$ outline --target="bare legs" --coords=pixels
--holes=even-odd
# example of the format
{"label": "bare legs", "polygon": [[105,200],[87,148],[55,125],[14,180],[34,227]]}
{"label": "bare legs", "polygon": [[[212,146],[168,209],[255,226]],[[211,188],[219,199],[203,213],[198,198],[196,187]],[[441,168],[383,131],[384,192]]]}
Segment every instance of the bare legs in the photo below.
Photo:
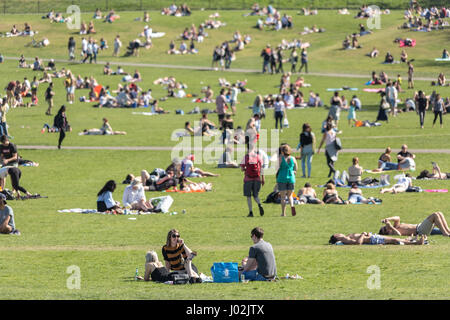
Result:
{"label": "bare legs", "polygon": [[[286,216],[285,212],[286,206],[286,195],[288,198],[288,200],[291,208],[294,208],[294,206],[292,194],[292,190],[283,190],[285,191],[280,191],[281,202],[281,206],[282,212],[281,216]],[[290,209],[293,211],[295,210]]]}
{"label": "bare legs", "polygon": [[444,236],[449,237],[450,235],[450,230],[446,220],[442,212],[435,212],[428,217],[426,218],[428,219],[432,222],[439,228],[443,235]]}

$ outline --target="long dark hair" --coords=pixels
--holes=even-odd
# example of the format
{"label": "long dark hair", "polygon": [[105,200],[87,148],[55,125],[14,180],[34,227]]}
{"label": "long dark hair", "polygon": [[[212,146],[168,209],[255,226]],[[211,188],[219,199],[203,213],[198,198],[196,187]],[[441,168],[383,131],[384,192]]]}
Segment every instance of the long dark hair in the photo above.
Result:
{"label": "long dark hair", "polygon": [[62,105],[58,111],[58,113],[56,114],[61,115],[64,111],[65,113],[66,109],[65,105]]}
{"label": "long dark hair", "polygon": [[99,196],[105,192],[109,191],[112,192],[115,190],[116,186],[116,182],[114,180],[110,180],[108,181],[107,181],[103,188],[98,192],[97,196]]}

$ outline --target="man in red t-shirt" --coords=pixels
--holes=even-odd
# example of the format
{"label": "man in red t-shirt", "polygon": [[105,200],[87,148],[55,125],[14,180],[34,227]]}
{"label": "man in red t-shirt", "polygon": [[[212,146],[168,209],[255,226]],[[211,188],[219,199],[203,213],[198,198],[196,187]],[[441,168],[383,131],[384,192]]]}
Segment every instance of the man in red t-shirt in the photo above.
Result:
{"label": "man in red t-shirt", "polygon": [[264,211],[259,198],[259,192],[262,185],[263,187],[265,180],[263,173],[263,162],[262,157],[259,153],[254,151],[252,148],[245,156],[240,165],[241,169],[245,173],[244,178],[243,193],[247,198],[249,213],[248,217],[253,217],[252,206],[252,195],[258,205],[260,214],[262,216],[264,215]]}

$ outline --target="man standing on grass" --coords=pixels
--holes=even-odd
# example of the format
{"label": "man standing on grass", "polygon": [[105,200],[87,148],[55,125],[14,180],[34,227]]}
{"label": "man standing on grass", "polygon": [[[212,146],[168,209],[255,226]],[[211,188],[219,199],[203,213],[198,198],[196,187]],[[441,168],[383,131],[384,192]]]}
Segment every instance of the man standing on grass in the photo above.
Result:
{"label": "man standing on grass", "polygon": [[15,228],[15,226],[13,210],[10,206],[7,206],[6,197],[4,194],[0,193],[0,233],[5,234],[9,234],[20,235],[20,231]]}
{"label": "man standing on grass", "polygon": [[241,170],[245,172],[244,177],[243,193],[247,198],[249,213],[247,217],[253,217],[252,204],[252,200],[252,195],[258,205],[260,214],[262,216],[264,215],[264,211],[259,198],[259,192],[262,184],[263,187],[265,181],[263,170],[263,160],[261,155],[257,152],[255,150],[254,146],[248,143],[249,138],[247,135],[246,139],[248,152],[245,156],[241,163]]}
{"label": "man standing on grass", "polygon": [[48,108],[45,114],[48,115],[52,115],[51,112],[51,110],[53,106],[53,98],[55,94],[53,90],[53,82],[51,82],[45,93],[45,100],[46,100],[48,104]]}
{"label": "man standing on grass", "polygon": [[413,89],[414,87],[413,75],[414,73],[414,68],[411,62],[412,61],[408,61],[407,66],[408,64],[408,87],[409,89]]}
{"label": "man standing on grass", "polygon": [[242,273],[246,280],[257,281],[266,281],[275,279],[277,275],[277,271],[275,258],[272,246],[271,244],[263,240],[264,230],[259,227],[255,227],[251,232],[251,238],[254,244],[250,249],[248,258],[244,258],[242,262],[243,269]]}

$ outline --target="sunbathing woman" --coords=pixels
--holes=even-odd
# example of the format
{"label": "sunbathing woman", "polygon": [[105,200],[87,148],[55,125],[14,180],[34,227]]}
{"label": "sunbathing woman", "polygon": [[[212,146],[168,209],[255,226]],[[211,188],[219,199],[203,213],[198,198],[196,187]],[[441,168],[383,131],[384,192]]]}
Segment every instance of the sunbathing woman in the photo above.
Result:
{"label": "sunbathing woman", "polygon": [[335,244],[339,242],[346,245],[360,245],[364,244],[371,245],[408,245],[422,245],[426,243],[426,236],[421,236],[419,240],[415,238],[402,239],[398,238],[395,238],[364,232],[359,234],[355,233],[346,235],[342,234],[336,234],[332,235],[329,241],[330,244]]}
{"label": "sunbathing woman", "polygon": [[326,204],[348,204],[348,201],[344,201],[338,194],[338,193],[334,184],[330,183],[328,183],[325,188],[323,194],[323,202]]}
{"label": "sunbathing woman", "polygon": [[348,201],[350,204],[354,204],[359,203],[367,204],[371,203],[374,204],[376,203],[375,200],[371,199],[366,199],[366,198],[362,196],[362,190],[358,187],[357,183],[353,183],[351,188],[349,192],[349,196]]}
{"label": "sunbathing woman", "polygon": [[99,129],[95,128],[87,130],[88,129],[83,130],[83,132],[80,132],[79,135],[124,135],[128,134],[124,131],[114,131],[106,118],[103,118],[103,124],[101,128]]}
{"label": "sunbathing woman", "polygon": [[440,167],[434,162],[432,162],[433,167],[432,169],[432,173],[431,173],[427,170],[423,170],[417,178],[418,179],[431,179],[446,180],[450,179],[450,173],[441,172]]}
{"label": "sunbathing woman", "polygon": [[380,192],[381,194],[386,193],[386,192],[395,194],[397,193],[406,192],[406,190],[412,187],[412,181],[411,177],[409,173],[405,175],[400,177],[397,182],[393,187],[381,189]]}

